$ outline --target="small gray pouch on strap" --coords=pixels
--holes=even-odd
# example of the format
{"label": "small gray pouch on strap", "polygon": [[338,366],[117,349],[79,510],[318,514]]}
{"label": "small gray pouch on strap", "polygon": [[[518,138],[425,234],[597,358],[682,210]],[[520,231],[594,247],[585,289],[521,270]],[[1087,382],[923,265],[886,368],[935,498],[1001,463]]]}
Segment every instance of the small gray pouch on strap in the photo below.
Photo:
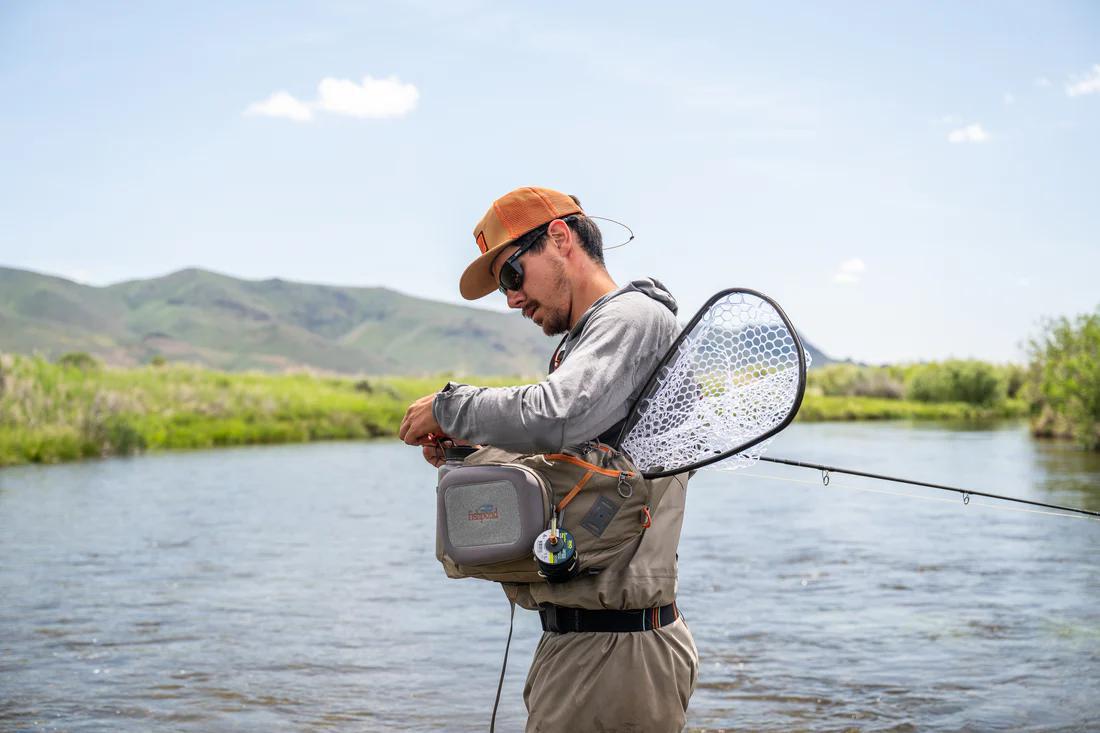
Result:
{"label": "small gray pouch on strap", "polygon": [[527,467],[515,465],[466,465],[448,472],[440,481],[437,492],[437,552],[450,561],[447,574],[457,577],[484,577],[502,570],[507,579],[514,579],[517,571],[533,572],[532,547],[535,539],[544,529],[548,520],[550,493],[543,480]]}

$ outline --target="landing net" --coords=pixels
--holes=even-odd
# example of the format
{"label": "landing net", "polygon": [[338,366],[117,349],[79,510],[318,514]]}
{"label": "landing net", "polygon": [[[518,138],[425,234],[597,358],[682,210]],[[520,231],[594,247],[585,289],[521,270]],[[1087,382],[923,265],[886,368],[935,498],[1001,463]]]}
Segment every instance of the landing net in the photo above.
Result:
{"label": "landing net", "polygon": [[716,294],[690,322],[654,374],[629,417],[620,446],[646,476],[669,475],[723,461],[717,467],[733,470],[753,464],[767,448],[773,436],[794,418],[805,390],[805,372],[809,361],[794,330],[778,305],[760,293],[736,288]]}

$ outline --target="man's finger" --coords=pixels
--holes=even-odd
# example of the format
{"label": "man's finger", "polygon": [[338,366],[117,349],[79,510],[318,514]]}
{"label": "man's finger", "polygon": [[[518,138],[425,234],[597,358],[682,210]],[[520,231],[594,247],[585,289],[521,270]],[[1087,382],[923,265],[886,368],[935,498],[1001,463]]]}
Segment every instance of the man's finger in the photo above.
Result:
{"label": "man's finger", "polygon": [[403,417],[399,432],[399,438],[406,441],[406,437],[412,426],[413,418],[413,414],[415,403],[411,406],[410,406]]}
{"label": "man's finger", "polygon": [[437,468],[444,462],[444,458],[440,454],[438,447],[425,445],[422,450],[425,460],[427,461]]}

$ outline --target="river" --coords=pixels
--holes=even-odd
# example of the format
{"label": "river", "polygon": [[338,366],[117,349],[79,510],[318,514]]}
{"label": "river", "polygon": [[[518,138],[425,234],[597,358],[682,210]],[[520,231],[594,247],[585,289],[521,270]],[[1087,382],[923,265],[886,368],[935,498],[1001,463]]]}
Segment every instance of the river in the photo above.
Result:
{"label": "river", "polygon": [[[434,473],[415,450],[394,442],[320,444],[172,453],[54,466],[31,466],[0,470],[0,731],[477,731],[486,730],[508,627],[508,605],[495,585],[446,579],[434,558]],[[1100,724],[1100,522],[1018,511],[1012,505],[834,475],[827,488],[813,470],[759,464],[739,472],[703,471],[692,480],[680,555],[680,605],[695,635],[703,666],[689,715],[689,731],[1098,730]],[[768,454],[906,476],[1100,510],[1100,458],[1064,444],[1035,442],[1019,424],[970,430],[906,423],[795,424],[776,439]],[[535,614],[519,611],[497,730],[523,729],[522,680],[540,631]]]}

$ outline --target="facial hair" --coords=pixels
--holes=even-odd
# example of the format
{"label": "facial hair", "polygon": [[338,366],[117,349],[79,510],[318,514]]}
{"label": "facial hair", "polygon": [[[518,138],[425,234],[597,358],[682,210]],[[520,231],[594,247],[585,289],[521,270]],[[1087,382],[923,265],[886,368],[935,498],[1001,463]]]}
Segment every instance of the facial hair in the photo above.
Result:
{"label": "facial hair", "polygon": [[[552,336],[563,334],[569,330],[570,310],[567,304],[561,306],[544,304],[536,301],[535,305],[543,310],[543,319],[541,327],[545,335]],[[564,300],[569,292],[569,284],[565,274],[565,269],[561,262],[554,260],[553,264],[555,273],[553,292]]]}

